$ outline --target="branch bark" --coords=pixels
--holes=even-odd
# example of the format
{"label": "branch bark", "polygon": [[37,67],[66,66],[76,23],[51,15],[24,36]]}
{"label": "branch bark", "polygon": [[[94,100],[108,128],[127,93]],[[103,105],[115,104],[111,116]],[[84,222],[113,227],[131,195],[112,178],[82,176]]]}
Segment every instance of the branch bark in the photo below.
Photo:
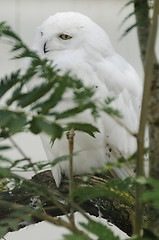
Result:
{"label": "branch bark", "polygon": [[[159,4],[158,0],[154,1],[154,10],[152,23],[152,27],[150,29],[149,10],[148,1],[142,0],[134,0],[134,4],[136,16],[136,20],[140,23],[138,26],[138,35],[141,55],[143,63],[145,73],[145,77],[143,103],[143,110],[141,114],[141,118],[139,134],[138,141],[140,156],[138,156],[139,159],[143,159],[143,147],[141,141],[143,142],[143,138],[140,137],[143,133],[146,117],[149,123],[149,143],[150,173],[150,177],[159,180],[159,150],[158,146],[159,140],[159,65],[154,51],[156,35],[157,27],[157,21],[159,8]],[[150,205],[148,213],[148,229],[152,231],[156,236],[159,236],[159,232],[158,228],[159,224],[159,211]],[[137,184],[137,200],[136,219],[137,223],[135,231],[136,234],[141,235],[141,226],[142,218],[143,209],[142,204],[138,199],[139,195],[141,195],[143,191],[143,188]],[[139,171],[136,175],[143,175],[140,167],[143,163],[143,161],[140,161],[139,165]],[[139,8],[145,11],[137,11]],[[148,112],[147,109],[148,105],[149,107]],[[141,127],[142,129],[142,134],[141,133]],[[145,50],[147,46],[147,51]]]}
{"label": "branch bark", "polygon": [[[132,233],[132,222],[134,211],[134,206],[129,206],[119,201],[103,197],[101,198],[91,199],[81,204],[82,209],[86,212],[90,214],[95,216],[99,216],[99,210],[101,213],[103,218],[114,224],[129,235],[133,234]],[[34,191],[30,190],[25,191],[22,185],[21,187],[11,192],[4,192],[0,193],[0,200],[4,200],[13,203],[27,206],[31,206],[36,207],[36,202],[33,206],[33,200],[36,196]],[[59,191],[59,193],[65,197],[69,195],[69,187],[68,180],[64,179],[61,184],[60,188],[57,188],[52,175],[51,171],[48,170],[35,175],[31,180],[39,184],[46,185],[50,189],[56,192]],[[41,195],[39,197],[43,205],[42,209],[43,209],[45,213],[52,217],[63,215],[61,209],[51,202],[46,200]],[[105,182],[109,179],[104,179],[100,177],[94,176],[89,175],[89,183],[83,183],[80,176],[74,176],[73,180],[76,185],[77,183],[79,188],[85,185],[93,185]],[[10,208],[4,208],[4,206],[0,204],[0,220],[7,218],[12,211]],[[38,217],[34,216],[33,215],[32,222],[33,223],[41,221]],[[63,202],[65,210],[69,213],[70,211],[69,205]],[[19,222],[19,228],[24,227],[24,225]]]}
{"label": "branch bark", "polygon": [[[70,159],[69,160],[69,191],[70,203],[72,203],[72,198],[73,182],[73,155],[72,157],[74,146],[74,139],[75,133],[73,127],[67,135],[69,148]],[[74,216],[74,212],[72,208],[70,210],[70,215],[72,222],[73,225],[75,225]]]}

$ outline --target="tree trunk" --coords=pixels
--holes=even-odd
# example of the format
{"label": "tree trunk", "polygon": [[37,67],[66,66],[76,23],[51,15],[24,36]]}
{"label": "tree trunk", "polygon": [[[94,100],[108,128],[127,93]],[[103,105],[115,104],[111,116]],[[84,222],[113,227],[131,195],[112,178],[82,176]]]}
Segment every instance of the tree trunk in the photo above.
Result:
{"label": "tree trunk", "polygon": [[[159,66],[156,55],[155,55],[154,59],[151,60],[154,62],[153,67],[152,77],[151,84],[151,90],[149,102],[148,118],[149,126],[149,160],[150,158],[149,165],[149,169],[150,177],[154,178],[154,179],[159,181],[159,125]],[[136,17],[136,20],[139,24],[137,28],[138,32],[138,36],[142,61],[144,67],[146,52],[147,42],[149,35],[150,23],[149,14],[149,10],[148,1],[142,0],[134,0],[134,4]],[[150,203],[150,206],[148,212],[148,229],[154,234],[159,237],[159,209],[153,208]]]}
{"label": "tree trunk", "polygon": [[[150,161],[150,177],[154,178],[155,180],[159,181],[159,64],[155,63],[154,66],[153,71],[153,75],[151,89],[150,104],[148,117],[149,123],[149,131],[150,143],[149,147]],[[155,208],[150,205],[148,214],[149,222],[148,227],[158,238],[159,236],[159,209]]]}

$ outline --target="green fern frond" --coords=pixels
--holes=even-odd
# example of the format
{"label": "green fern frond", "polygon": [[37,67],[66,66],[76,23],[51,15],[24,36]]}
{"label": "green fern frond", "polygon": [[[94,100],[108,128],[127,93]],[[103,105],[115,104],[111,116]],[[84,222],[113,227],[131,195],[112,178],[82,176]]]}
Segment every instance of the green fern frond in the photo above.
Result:
{"label": "green fern frond", "polygon": [[125,8],[134,3],[134,0],[132,0],[130,1],[125,4],[124,5],[120,10],[119,13],[123,11]]}
{"label": "green fern frond", "polygon": [[139,24],[137,22],[131,25],[131,26],[126,29],[120,38],[121,39],[127,35],[129,32],[130,34],[130,30],[131,31]]}
{"label": "green fern frond", "polygon": [[12,72],[10,76],[6,76],[0,80],[0,97],[1,97],[7,92],[14,86],[19,82],[21,81],[20,74],[20,70],[17,70],[17,71],[13,73]]}
{"label": "green fern frond", "polygon": [[14,40],[16,39],[18,42],[22,43],[21,39],[20,38],[16,33],[12,31],[10,27],[6,25],[3,25],[3,27],[1,31],[2,31],[3,36],[9,37],[10,38]]}

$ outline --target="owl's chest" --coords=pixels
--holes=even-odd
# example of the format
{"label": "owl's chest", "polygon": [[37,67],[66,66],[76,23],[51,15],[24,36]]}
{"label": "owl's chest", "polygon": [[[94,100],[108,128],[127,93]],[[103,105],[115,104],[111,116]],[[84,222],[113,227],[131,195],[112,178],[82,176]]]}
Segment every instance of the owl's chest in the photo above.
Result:
{"label": "owl's chest", "polygon": [[82,55],[78,53],[78,51],[77,50],[76,54],[72,53],[62,54],[62,55],[58,53],[59,54],[54,53],[51,57],[50,59],[53,59],[53,65],[56,66],[57,69],[60,69],[59,75],[63,75],[68,72],[69,72],[70,76],[75,77],[83,82],[84,86],[91,86],[95,88],[95,92],[96,96],[98,96],[106,98],[108,94],[108,90],[106,86],[101,80],[99,77],[99,73],[98,72],[87,58],[85,55]]}

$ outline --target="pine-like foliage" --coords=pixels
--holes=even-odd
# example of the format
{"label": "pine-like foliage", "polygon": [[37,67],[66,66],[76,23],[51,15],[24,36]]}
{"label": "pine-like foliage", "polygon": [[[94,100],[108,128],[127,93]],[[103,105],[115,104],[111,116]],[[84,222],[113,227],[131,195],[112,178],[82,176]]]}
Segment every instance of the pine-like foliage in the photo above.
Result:
{"label": "pine-like foliage", "polygon": [[[96,126],[86,123],[69,122],[65,125],[61,125],[58,120],[71,117],[89,109],[95,120],[100,116],[100,112],[103,111],[113,116],[121,117],[120,113],[116,109],[111,109],[109,105],[114,99],[106,99],[103,103],[94,97],[94,87],[85,87],[80,79],[71,77],[69,72],[63,76],[59,75],[60,70],[56,70],[52,67],[52,63],[46,59],[41,59],[36,52],[32,51],[10,27],[3,21],[0,25],[0,39],[8,39],[11,45],[11,50],[14,54],[14,59],[20,59],[29,58],[29,63],[25,72],[20,69],[2,78],[0,82],[0,96],[2,100],[0,110],[0,136],[1,140],[9,138],[11,141],[13,135],[24,131],[31,132],[38,135],[41,131],[47,133],[53,141],[57,138],[61,138],[61,136],[72,128],[76,131],[82,131],[94,138],[94,133],[99,131]],[[43,169],[50,164],[47,162],[42,162],[32,163],[30,159],[25,156],[22,151],[23,159],[18,159],[13,162],[8,158],[0,154],[0,159],[1,163],[5,163],[8,167],[0,166],[0,179],[6,179],[5,184],[1,185],[2,191],[5,191],[5,187],[8,182],[13,182],[16,188],[23,182],[25,191],[32,188],[36,196],[41,194],[46,200],[51,200],[57,206],[61,205],[58,201],[59,196],[54,193],[50,193],[46,187],[33,182],[31,183],[11,171],[16,168],[24,171],[31,170],[37,171]],[[15,211],[6,219],[0,222],[0,237],[3,237],[10,229],[17,230],[20,219],[29,223],[32,221],[30,216],[34,216],[44,220],[48,217],[43,214],[41,202],[36,208],[20,206],[15,204],[11,206]],[[92,221],[89,223],[80,225],[85,229],[95,234],[101,239],[108,237],[107,239],[116,239],[111,231],[107,229],[101,224]],[[96,194],[91,197],[103,196],[105,190],[107,190],[105,193],[118,199],[125,199],[125,195],[119,194],[121,184],[118,188],[115,182],[110,182],[108,187],[105,185],[101,196],[100,190],[96,190]],[[63,112],[54,108],[61,102],[65,100],[64,94],[68,91],[72,91],[72,97],[71,101],[74,102],[74,107],[65,109]],[[63,238],[67,239],[91,239],[75,228],[73,235],[68,235]],[[34,81],[34,77],[43,80],[41,84],[31,89],[26,92],[25,88],[28,83]],[[67,156],[62,156],[53,160],[52,166],[60,161],[64,161],[78,153],[74,153]],[[5,145],[1,145],[0,150],[3,154],[10,147]],[[0,203],[7,207],[8,202],[0,199]],[[90,190],[85,195],[85,199],[90,198]],[[69,225],[61,221],[62,226]],[[113,185],[115,190],[110,191]],[[66,202],[71,200],[64,198]],[[55,224],[59,225],[58,221],[55,221]],[[78,191],[73,194],[78,195]],[[54,222],[52,218],[49,222]],[[86,192],[87,188],[82,190]],[[70,220],[70,227],[72,223]]]}
{"label": "pine-like foliage", "polygon": [[[0,23],[0,36],[4,38],[9,38],[12,44],[12,48],[11,51],[15,53],[14,59],[30,58],[30,63],[24,74],[19,70],[1,79],[0,86],[0,96],[1,98],[7,94],[11,89],[11,96],[8,97],[0,111],[0,118],[1,136],[14,134],[14,133],[28,130],[35,134],[37,134],[43,131],[50,135],[53,138],[60,138],[65,130],[72,127],[76,130],[78,130],[86,132],[92,136],[94,136],[93,132],[99,131],[97,128],[88,124],[84,124],[70,123],[65,126],[61,126],[56,123],[56,120],[69,117],[82,112],[89,108],[94,118],[98,118],[99,111],[103,110],[113,115],[120,115],[117,110],[113,110],[108,106],[110,102],[106,101],[103,106],[94,96],[94,87],[85,87],[80,79],[70,77],[69,72],[63,76],[58,75],[60,70],[55,70],[52,66],[52,62],[50,62],[46,59],[41,59],[34,51],[30,50],[16,34],[4,23]],[[58,112],[53,109],[60,103],[58,102],[64,101],[64,93],[70,89],[72,92],[72,100],[75,104],[75,107],[66,109],[62,112]],[[26,93],[24,90],[25,86],[28,82],[32,81],[34,77],[41,79],[45,79],[42,84],[35,87]],[[48,120],[48,116],[51,116],[52,120]],[[31,108],[28,110],[28,106]]]}
{"label": "pine-like foliage", "polygon": [[[124,37],[137,27],[144,27],[142,26],[148,23],[150,19],[148,18],[147,17],[148,11],[149,13],[151,9],[152,10],[154,2],[153,0],[146,0],[148,1],[140,0],[128,0],[124,6],[122,7],[121,11],[125,9],[130,6],[132,7],[132,9],[124,18],[120,24],[120,28],[122,26],[128,21],[132,18],[135,17],[134,23],[133,23],[126,28],[123,33],[121,37],[122,38]],[[138,18],[136,17],[137,15],[141,17]],[[144,4],[141,3],[143,2]],[[150,17],[150,14],[149,15]]]}

